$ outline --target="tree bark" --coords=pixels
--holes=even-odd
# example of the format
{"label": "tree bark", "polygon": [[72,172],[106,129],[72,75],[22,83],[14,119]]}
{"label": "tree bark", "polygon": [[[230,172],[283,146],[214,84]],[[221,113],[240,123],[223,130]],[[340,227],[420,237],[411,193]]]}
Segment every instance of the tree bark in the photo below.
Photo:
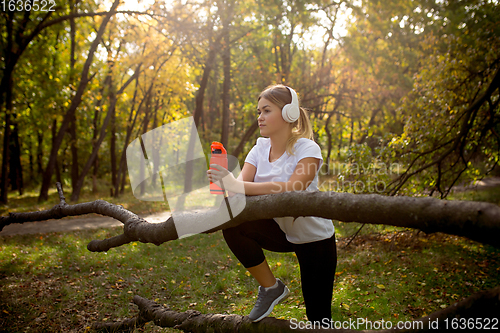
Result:
{"label": "tree bark", "polygon": [[[229,315],[217,314],[204,314],[195,310],[189,310],[185,312],[178,312],[136,295],[133,299],[134,303],[139,307],[140,312],[137,317],[120,322],[112,323],[95,323],[92,328],[99,331],[112,332],[129,332],[136,328],[144,326],[147,322],[154,321],[157,326],[164,327],[172,327],[179,330],[187,332],[207,332],[230,333],[236,332],[243,333],[258,333],[307,332],[316,332],[312,330],[290,329],[290,321],[268,317],[257,323],[251,322],[248,317],[234,314]],[[340,332],[357,332],[353,330],[346,330]]]}
{"label": "tree bark", "polygon": [[325,122],[325,127],[324,125],[325,132],[327,135],[327,147],[326,166],[326,174],[330,176],[330,168],[329,170],[331,157],[332,147],[332,143],[333,137],[332,139],[332,134],[329,127],[330,125],[330,121],[333,116],[333,112],[328,115],[328,116]]}
{"label": "tree bark", "polygon": [[123,85],[113,98],[110,104],[109,109],[100,131],[100,135],[97,141],[94,145],[92,152],[80,175],[75,188],[73,188],[72,196],[71,197],[71,201],[78,201],[79,195],[81,190],[83,186],[84,179],[92,166],[97,156],[98,151],[105,137],[107,127],[115,110],[116,105],[117,101],[117,97],[121,95],[126,88],[135,78],[139,74],[142,63],[139,63],[134,73]]}
{"label": "tree bark", "polygon": [[8,204],[8,174],[9,152],[10,128],[10,111],[6,109],[5,116],[4,138],[3,145],[3,149],[2,166],[0,184],[0,202],[4,204]]}
{"label": "tree bark", "polygon": [[112,15],[113,15],[120,2],[119,0],[115,0],[110,10],[103,19],[98,31],[95,39],[92,43],[89,52],[89,54],[83,68],[79,85],[75,95],[72,100],[69,109],[65,115],[56,139],[52,148],[48,163],[44,173],[38,201],[43,201],[48,199],[48,191],[50,184],[56,161],[57,154],[69,125],[72,116],[81,102],[83,94],[90,80],[88,75],[95,51],[96,51],[106,27]]}
{"label": "tree bark", "polygon": [[222,37],[222,34],[219,34],[215,40],[210,42],[209,47],[208,55],[205,64],[201,81],[200,82],[200,86],[197,92],[195,99],[195,104],[194,121],[198,129],[200,120],[202,118],[203,110],[204,97],[206,88],[207,88],[209,76],[214,64],[217,53],[217,49],[220,45],[220,41]]}
{"label": "tree bark", "polygon": [[223,28],[222,35],[223,33],[223,51],[222,55],[223,63],[223,70],[224,76],[222,98],[222,120],[221,143],[226,147],[228,146],[229,136],[230,93],[231,75],[231,63],[230,30],[230,23],[232,16],[232,7],[229,0],[225,5]]}
{"label": "tree bark", "polygon": [[[237,158],[242,152],[245,144],[249,141],[250,137],[254,134],[258,127],[258,122],[256,119],[252,124],[246,131],[237,147],[231,152],[231,155]],[[231,167],[230,170],[232,170]]]}
{"label": "tree bark", "polygon": [[126,135],[124,143],[124,147],[120,156],[120,161],[119,159],[116,181],[116,183],[113,183],[114,189],[114,197],[119,197],[119,188],[120,180],[122,172],[124,172],[125,168],[126,160],[126,147],[128,146],[131,134],[135,124],[137,117],[140,112],[142,103],[144,99],[141,102],[134,117],[133,117],[135,109],[135,103],[137,95],[138,90],[138,86],[139,76],[135,77],[135,87],[133,96],[131,106],[129,117],[127,123]]}
{"label": "tree bark", "polygon": [[36,156],[37,162],[36,160],[37,166],[37,175],[42,175],[43,173],[43,165],[42,161],[43,157],[43,138],[44,132],[42,131],[37,131],[37,143]]}
{"label": "tree bark", "polygon": [[[389,329],[377,330],[335,329],[333,320],[319,328],[300,329],[296,322],[268,317],[257,323],[252,323],[247,316],[215,314],[203,314],[199,311],[191,310],[183,312],[178,312],[136,295],[133,299],[134,303],[139,307],[140,312],[137,317],[114,323],[94,323],[93,328],[100,331],[117,332],[130,332],[135,328],[144,326],[148,322],[152,321],[160,327],[172,327],[186,332],[197,333],[211,332],[224,333],[231,333],[236,331],[240,333],[261,333],[270,332],[274,333],[289,332],[378,332],[387,333],[395,331]],[[412,322],[413,329],[405,330],[405,332],[433,332],[451,328],[451,321],[445,322],[445,319],[460,318],[468,319],[485,318],[497,318],[500,311],[500,286],[489,290],[477,293],[440,311],[435,312],[428,316],[416,320]],[[357,324],[350,327],[359,328]]]}
{"label": "tree bark", "polygon": [[111,196],[113,196],[113,186],[117,181],[117,173],[116,150],[116,108],[115,106],[117,98],[115,94],[113,82],[114,81],[110,80],[109,90],[109,95],[110,107],[113,106],[110,111],[112,111],[111,116],[110,123],[110,145],[109,150],[111,163],[110,168],[111,166]]}
{"label": "tree bark", "polygon": [[[100,90],[99,95],[102,97],[97,100],[94,110],[94,115],[92,123],[92,147],[97,143],[98,135],[98,130],[101,112],[102,111],[101,107],[104,99],[104,93],[105,87],[109,86],[112,76],[112,68],[108,66],[108,70]],[[97,155],[94,160],[93,164],[92,177],[92,193],[97,194],[98,192],[97,180],[99,165],[99,155]],[[78,177],[72,186],[73,190],[78,187]]]}
{"label": "tree bark", "polygon": [[[58,157],[56,154],[55,161],[55,166],[56,182],[62,183],[61,178],[61,174],[59,164]],[[52,145],[54,145],[54,141],[56,140],[57,119],[53,119],[51,131],[52,131]]]}
{"label": "tree bark", "polygon": [[[23,44],[24,40],[23,35],[26,27],[21,25],[18,29],[14,29],[14,25],[15,21],[14,17],[15,13],[12,11],[7,11],[6,15],[7,19],[6,30],[7,46],[4,52],[2,52],[4,59],[4,65],[2,69],[2,78],[0,82],[0,112],[5,102],[5,124],[3,136],[3,149],[2,168],[0,182],[0,202],[6,204],[8,203],[9,167],[10,157],[11,132],[10,127],[16,122],[12,119],[13,115],[13,96],[14,86],[13,73],[16,65],[21,55],[28,46]],[[27,11],[24,14],[24,19],[27,20],[31,12]],[[52,14],[49,11],[48,15]]]}
{"label": "tree bark", "polygon": [[3,151],[2,166],[0,184],[0,202],[6,204],[8,203],[8,169],[9,157],[10,131],[11,123],[13,79],[12,78],[12,74],[17,60],[14,53],[12,52],[14,40],[13,31],[13,12],[8,11],[7,32],[7,49],[5,53],[5,62],[2,79],[0,83],[0,111],[5,104],[5,124],[3,136]]}
{"label": "tree bark", "polygon": [[[278,217],[317,216],[347,222],[355,222],[373,224],[379,224],[418,229],[428,233],[442,232],[464,237],[500,248],[500,207],[489,203],[469,201],[450,201],[427,197],[421,198],[398,196],[386,196],[375,194],[358,194],[327,192],[313,192],[302,191],[245,197],[240,193],[229,198],[229,202],[233,208],[245,198],[246,202],[244,209],[237,216],[225,223],[204,232],[210,233],[239,225],[243,222]],[[172,217],[161,223],[149,223],[123,208],[100,200],[92,202],[65,206],[55,216],[51,216],[50,210],[30,213],[12,213],[7,217],[1,217],[0,232],[5,225],[85,214],[93,212],[103,215],[114,217],[124,223],[124,233],[114,240],[95,240],[89,243],[88,250],[98,252],[107,251],[111,248],[135,241],[158,245],[179,238]],[[224,202],[222,209],[215,209],[205,212],[186,212],[175,215],[176,224],[195,221],[199,225],[208,225],[215,220],[220,220],[227,215]]]}
{"label": "tree bark", "polygon": [[21,148],[19,138],[19,131],[18,124],[16,120],[17,116],[14,114],[12,114],[12,132],[10,133],[9,154],[9,165],[10,181],[9,181],[12,190],[18,190],[19,195],[22,195],[24,187],[22,167],[21,160]]}
{"label": "tree bark", "polygon": [[[29,19],[32,12],[27,10],[18,14],[23,15],[22,19],[14,19],[15,11],[7,11],[7,29],[6,40],[7,47],[5,51],[4,64],[2,71],[0,86],[0,112],[5,105],[5,122],[7,125],[10,121],[10,112],[12,109],[10,102],[14,88],[14,83],[11,79],[16,66],[20,58],[32,40],[40,34],[44,29],[62,22],[80,17],[105,16],[104,23],[114,7],[115,10],[120,2],[116,1],[116,6],[112,6],[110,12],[88,13],[88,12],[65,15],[49,20],[53,12],[49,11],[43,17],[39,17],[36,21],[36,25],[33,29],[27,30],[28,25],[35,22]],[[8,172],[7,168],[8,158],[8,143],[5,147],[5,141],[9,143],[9,131],[7,127],[4,133],[4,144],[1,179],[0,180],[0,202],[7,203],[7,176]],[[48,179],[45,185],[48,192],[48,187],[50,183],[50,179]],[[55,164],[54,160],[51,165],[52,169],[50,176],[51,177]],[[122,13],[140,13],[131,11],[122,11]],[[42,199],[44,201],[47,197],[47,192],[45,192]],[[17,29],[14,28],[14,23],[22,22],[16,26]],[[14,36],[14,29],[16,32],[16,36]]]}
{"label": "tree bark", "polygon": [[[76,186],[79,174],[78,154],[77,143],[77,123],[76,114],[74,113],[70,120],[70,127],[69,131],[71,138],[70,143],[72,160],[71,165],[71,179],[72,189]],[[76,45],[76,28],[74,16],[69,20],[70,24],[70,82],[73,83],[75,71],[76,57],[75,59]],[[75,15],[76,11],[76,4],[71,0],[69,2],[70,13]]]}

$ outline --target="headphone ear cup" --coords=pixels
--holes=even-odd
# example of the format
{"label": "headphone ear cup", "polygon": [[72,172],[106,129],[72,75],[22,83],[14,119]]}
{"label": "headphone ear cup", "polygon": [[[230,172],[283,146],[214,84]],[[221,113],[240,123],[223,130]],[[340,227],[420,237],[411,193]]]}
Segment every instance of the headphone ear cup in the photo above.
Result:
{"label": "headphone ear cup", "polygon": [[300,115],[300,111],[298,98],[296,93],[292,88],[288,87],[285,87],[289,90],[292,97],[292,101],[290,104],[286,104],[282,109],[282,116],[285,121],[289,123],[293,123],[294,122],[298,119]]}
{"label": "headphone ear cup", "polygon": [[300,111],[297,105],[291,104],[286,104],[282,109],[282,116],[285,121],[291,123],[295,122],[299,117],[300,115]]}
{"label": "headphone ear cup", "polygon": [[287,105],[283,106],[282,111],[282,115],[283,119],[287,122],[291,122],[289,120],[288,114],[288,110],[291,105],[292,104],[285,104]]}

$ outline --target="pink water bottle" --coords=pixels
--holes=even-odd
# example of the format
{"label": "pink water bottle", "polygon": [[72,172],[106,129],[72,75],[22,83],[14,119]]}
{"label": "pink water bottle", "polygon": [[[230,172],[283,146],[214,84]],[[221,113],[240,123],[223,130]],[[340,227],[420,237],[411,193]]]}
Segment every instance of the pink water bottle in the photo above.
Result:
{"label": "pink water bottle", "polygon": [[[210,164],[217,164],[221,166],[226,169],[228,168],[227,152],[223,145],[219,142],[212,142],[211,147],[211,153]],[[223,195],[225,191],[221,188],[212,182],[210,182],[210,194],[219,194]],[[212,169],[214,168],[209,168]]]}

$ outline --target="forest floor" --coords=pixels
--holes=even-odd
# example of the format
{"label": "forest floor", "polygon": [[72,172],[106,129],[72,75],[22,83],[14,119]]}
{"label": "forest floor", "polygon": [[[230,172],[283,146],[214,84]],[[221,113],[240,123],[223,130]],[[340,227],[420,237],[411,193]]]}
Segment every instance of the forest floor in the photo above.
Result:
{"label": "forest floor", "polygon": [[[135,294],[180,312],[188,309],[208,313],[248,315],[256,300],[256,283],[230,252],[220,232],[181,239],[158,246],[136,242],[103,253],[90,253],[85,246],[92,240],[108,238],[121,233],[121,222],[91,214],[84,216],[7,226],[0,234],[0,307],[0,332],[90,332],[93,323],[120,320],[134,317],[138,312],[137,306],[131,302]],[[337,241],[338,259],[332,305],[332,319],[340,322],[348,319],[367,318],[372,321],[384,320],[393,322],[414,320],[447,307],[480,291],[498,286],[500,279],[500,250],[459,237],[439,233],[427,234],[418,231],[381,225],[366,225],[348,247],[351,237],[362,225],[358,223],[345,223],[334,221]],[[301,291],[299,266],[295,254],[266,252],[266,257],[273,271],[291,290],[290,296],[275,308],[271,316],[276,318],[305,320],[305,305]],[[465,191],[457,191],[448,199],[484,201],[500,204],[500,179],[484,181]],[[166,220],[170,213],[163,204],[149,206],[132,198],[103,198],[139,214],[152,223]],[[29,211],[46,209],[57,203],[57,193],[53,193],[52,201],[38,207],[35,194],[28,194],[12,202],[0,215],[6,215],[6,211]],[[149,322],[140,332],[173,333],[178,331],[171,328],[161,328]],[[82,202],[98,199],[90,196],[82,198]]]}

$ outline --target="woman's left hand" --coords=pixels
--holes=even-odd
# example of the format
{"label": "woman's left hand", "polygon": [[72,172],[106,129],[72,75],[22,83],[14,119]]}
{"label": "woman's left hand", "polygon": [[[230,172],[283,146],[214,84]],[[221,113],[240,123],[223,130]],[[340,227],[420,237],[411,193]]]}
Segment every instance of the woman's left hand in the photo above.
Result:
{"label": "woman's left hand", "polygon": [[212,168],[207,171],[207,175],[210,181],[222,188],[229,191],[237,192],[237,189],[242,186],[238,186],[238,181],[231,172],[221,166],[217,164],[210,164],[210,168]]}

